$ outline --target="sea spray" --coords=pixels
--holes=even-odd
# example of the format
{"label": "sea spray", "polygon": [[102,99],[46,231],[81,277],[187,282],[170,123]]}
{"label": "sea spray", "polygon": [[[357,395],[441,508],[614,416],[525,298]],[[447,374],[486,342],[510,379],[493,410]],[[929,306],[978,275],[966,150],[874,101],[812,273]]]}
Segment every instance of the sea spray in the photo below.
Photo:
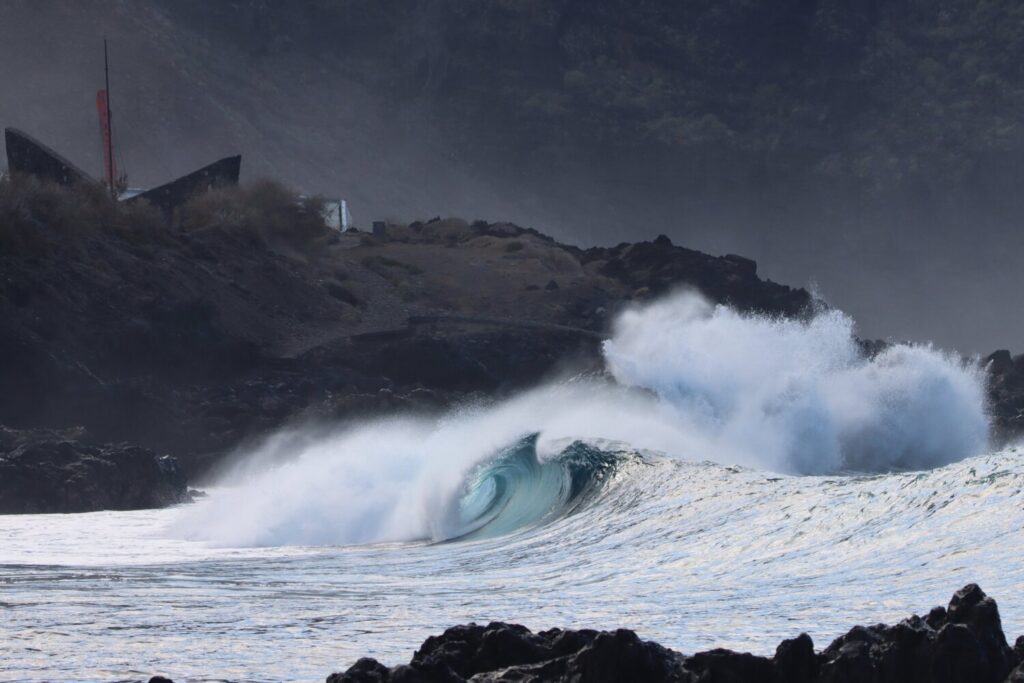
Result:
{"label": "sea spray", "polygon": [[983,373],[975,364],[925,346],[895,344],[872,358],[865,358],[854,339],[852,319],[837,310],[823,311],[805,321],[739,313],[725,306],[714,306],[695,294],[686,293],[622,314],[604,348],[608,367],[618,382],[651,390],[715,444],[715,450],[748,465],[786,473],[813,474],[842,470],[875,471],[937,467],[986,450],[988,426],[985,410]]}
{"label": "sea spray", "polygon": [[[662,450],[671,445],[695,457],[708,450],[699,433],[680,427],[653,395],[627,389],[588,383],[570,383],[540,388],[491,408],[459,411],[437,421],[407,417],[381,420],[337,432],[325,431],[315,440],[280,435],[250,456],[263,467],[244,462],[223,478],[224,490],[184,511],[174,530],[176,535],[228,545],[305,545],[448,539],[466,534],[462,522],[453,522],[452,512],[466,492],[466,480],[483,461],[499,461],[508,449],[526,436],[535,435],[534,457],[545,462],[560,457],[574,440],[605,439],[629,444],[634,448]],[[295,445],[297,451],[282,463],[277,451],[282,443]]]}
{"label": "sea spray", "polygon": [[[605,347],[607,365],[617,382],[577,381],[547,385],[491,407],[456,411],[439,420],[399,418],[371,422],[350,430],[281,436],[253,455],[254,463],[268,462],[265,452],[289,443],[295,449],[286,462],[242,468],[222,482],[230,488],[183,513],[175,534],[225,545],[345,544],[457,538],[467,533],[467,522],[452,513],[478,493],[466,484],[487,477],[488,463],[498,463],[511,446],[535,434],[538,464],[563,457],[568,443],[610,441],[636,452],[655,451],[676,459],[736,464],[788,474],[871,472],[939,466],[985,451],[987,438],[983,374],[976,365],[925,346],[896,345],[868,360],[853,339],[853,321],[837,311],[824,311],[805,320],[781,320],[713,306],[695,294],[681,294],[622,315]],[[522,486],[515,518],[535,523],[564,502],[560,495],[538,495],[536,514],[523,514],[522,496],[553,489],[549,482],[528,482],[528,475],[550,477],[552,472],[539,467],[517,468],[516,484]],[[486,523],[507,532],[509,518],[496,515]]]}

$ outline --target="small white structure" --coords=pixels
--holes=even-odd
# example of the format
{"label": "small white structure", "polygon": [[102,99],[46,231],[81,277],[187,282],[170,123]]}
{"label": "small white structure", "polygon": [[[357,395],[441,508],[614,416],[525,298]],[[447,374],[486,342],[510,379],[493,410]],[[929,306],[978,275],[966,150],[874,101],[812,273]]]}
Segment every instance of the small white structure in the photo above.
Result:
{"label": "small white structure", "polygon": [[342,199],[340,202],[340,209],[341,227],[342,231],[347,231],[353,226],[352,217],[349,211],[347,201]]}
{"label": "small white structure", "polygon": [[147,191],[147,188],[135,188],[129,187],[120,192],[118,197],[118,201],[125,201],[129,199],[133,198]]}
{"label": "small white structure", "polygon": [[348,208],[347,200],[341,199],[325,199],[322,212],[325,224],[329,227],[344,232],[352,227],[352,218]]}

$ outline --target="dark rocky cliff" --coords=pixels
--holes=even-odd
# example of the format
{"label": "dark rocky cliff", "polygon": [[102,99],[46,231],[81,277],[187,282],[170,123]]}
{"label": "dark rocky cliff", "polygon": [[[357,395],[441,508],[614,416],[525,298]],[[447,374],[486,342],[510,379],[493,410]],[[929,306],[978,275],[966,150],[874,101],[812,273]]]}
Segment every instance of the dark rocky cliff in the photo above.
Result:
{"label": "dark rocky cliff", "polygon": [[131,510],[163,507],[190,501],[185,476],[172,456],[158,456],[147,449],[126,445],[94,445],[81,442],[81,431],[55,432],[42,430],[16,431],[0,427],[0,514],[88,512],[98,510]]}
{"label": "dark rocky cliff", "polygon": [[482,149],[507,155],[543,151],[555,160],[589,149],[609,161],[633,150],[632,162],[675,159],[699,182],[683,191],[724,191],[747,182],[773,188],[813,176],[838,178],[879,191],[901,184],[950,189],[1001,155],[1022,149],[1024,131],[1011,124],[1024,102],[1024,82],[1016,65],[1024,55],[1024,45],[1013,28],[1022,18],[1017,3],[950,0],[941,3],[822,0],[665,2],[656,0],[537,0],[515,4],[493,0],[451,0],[413,5],[395,0],[310,1],[300,7],[262,1],[215,5],[195,0],[176,0],[160,3],[175,21],[240,47],[258,61],[311,52],[344,61],[363,81],[400,99],[423,100],[449,118],[452,138],[470,143],[465,152]]}

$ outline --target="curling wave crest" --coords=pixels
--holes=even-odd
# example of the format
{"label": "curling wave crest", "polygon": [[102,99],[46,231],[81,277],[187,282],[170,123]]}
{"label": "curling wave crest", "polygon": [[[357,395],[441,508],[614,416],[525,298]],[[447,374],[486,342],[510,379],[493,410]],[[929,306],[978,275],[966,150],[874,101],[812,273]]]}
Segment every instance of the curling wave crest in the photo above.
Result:
{"label": "curling wave crest", "polygon": [[616,467],[622,452],[658,453],[675,460],[734,464],[791,475],[929,469],[986,452],[988,435],[983,370],[975,364],[924,345],[893,345],[872,358],[864,357],[854,338],[853,320],[841,313],[827,310],[802,320],[782,320],[713,306],[694,294],[683,294],[622,314],[604,348],[606,364],[615,381],[571,380],[542,387],[497,405],[453,412],[439,420],[395,418],[340,431],[301,429],[277,435],[222,481],[226,489],[184,513],[174,528],[177,535],[227,545],[309,545],[482,538],[506,534],[572,514],[585,500],[600,507],[603,481],[620,474]]}
{"label": "curling wave crest", "polygon": [[537,456],[535,434],[502,451],[498,456],[479,465],[466,477],[462,493],[454,502],[450,515],[451,538],[463,539],[494,537],[571,513],[598,493],[623,456],[595,448],[579,442],[573,443],[555,457],[541,461]]}

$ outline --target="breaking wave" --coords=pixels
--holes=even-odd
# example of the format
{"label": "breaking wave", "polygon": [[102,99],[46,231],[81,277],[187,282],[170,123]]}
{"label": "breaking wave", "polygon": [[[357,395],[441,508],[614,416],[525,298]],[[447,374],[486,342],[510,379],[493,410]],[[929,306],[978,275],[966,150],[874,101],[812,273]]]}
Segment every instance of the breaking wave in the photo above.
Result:
{"label": "breaking wave", "polygon": [[465,479],[460,495],[453,499],[448,521],[448,538],[461,540],[495,537],[571,513],[599,493],[605,481],[615,470],[621,456],[576,441],[552,459],[540,460],[536,451],[536,435],[531,435],[474,468]]}
{"label": "breaking wave", "polygon": [[408,418],[379,421],[341,432],[300,430],[275,436],[223,482],[228,488],[182,514],[175,533],[224,545],[319,545],[421,540],[465,540],[507,534],[574,513],[586,504],[602,505],[601,490],[618,473],[623,453],[658,453],[673,459],[734,464],[791,475],[929,469],[986,452],[988,429],[981,367],[925,345],[893,345],[872,358],[864,358],[853,335],[853,320],[839,312],[826,311],[799,321],[739,313],[686,293],[621,315],[603,351],[615,382],[569,381],[546,386],[495,406],[458,411],[438,421]]}

